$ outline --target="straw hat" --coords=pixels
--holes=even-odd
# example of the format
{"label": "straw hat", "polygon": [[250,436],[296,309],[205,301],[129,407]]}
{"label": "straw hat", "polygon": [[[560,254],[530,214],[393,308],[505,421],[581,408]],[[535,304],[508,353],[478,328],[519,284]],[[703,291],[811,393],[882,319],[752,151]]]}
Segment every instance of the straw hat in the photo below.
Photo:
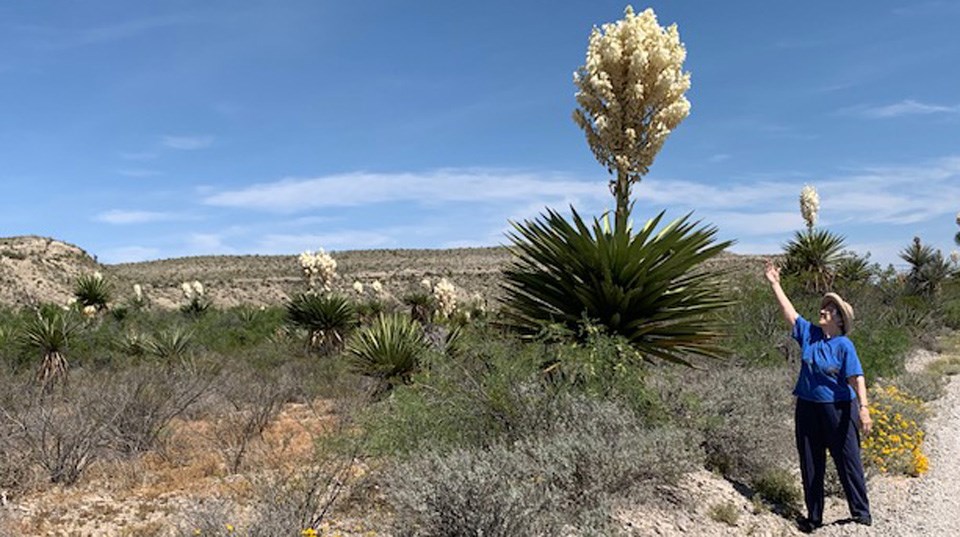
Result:
{"label": "straw hat", "polygon": [[845,301],[836,293],[831,292],[824,295],[821,301],[821,308],[826,306],[829,303],[833,303],[839,308],[843,322],[843,332],[845,335],[852,331],[854,324],[855,316],[853,307]]}

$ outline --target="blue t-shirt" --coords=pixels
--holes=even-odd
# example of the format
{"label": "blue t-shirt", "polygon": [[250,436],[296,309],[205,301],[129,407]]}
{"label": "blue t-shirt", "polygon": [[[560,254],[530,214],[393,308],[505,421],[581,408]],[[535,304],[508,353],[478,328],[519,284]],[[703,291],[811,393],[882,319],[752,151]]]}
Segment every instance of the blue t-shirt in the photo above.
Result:
{"label": "blue t-shirt", "polygon": [[844,335],[826,338],[821,328],[812,324],[801,316],[798,316],[792,332],[793,338],[801,345],[801,366],[799,376],[793,394],[801,399],[816,402],[834,402],[849,401],[856,398],[855,390],[846,382],[849,377],[863,375],[863,370],[853,343]]}

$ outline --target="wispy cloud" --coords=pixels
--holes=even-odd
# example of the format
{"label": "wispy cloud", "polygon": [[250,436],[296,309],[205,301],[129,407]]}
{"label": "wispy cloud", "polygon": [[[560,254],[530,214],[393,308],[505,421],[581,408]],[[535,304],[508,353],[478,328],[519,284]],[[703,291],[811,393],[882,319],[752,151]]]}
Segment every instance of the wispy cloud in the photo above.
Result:
{"label": "wispy cloud", "polygon": [[21,25],[11,26],[6,29],[18,36],[21,42],[33,48],[43,50],[59,50],[91,45],[111,43],[141,36],[155,30],[197,21],[198,19],[191,15],[173,15],[169,16],[149,17],[84,28],[70,28],[36,25]]}
{"label": "wispy cloud", "polygon": [[162,145],[168,148],[180,150],[196,150],[210,147],[215,141],[215,137],[207,135],[187,135],[185,136],[164,136],[161,141]]}
{"label": "wispy cloud", "polygon": [[139,224],[163,221],[179,220],[184,218],[182,216],[171,213],[146,211],[124,210],[110,210],[101,213],[95,216],[93,220],[105,223],[119,225]]}
{"label": "wispy cloud", "polygon": [[151,160],[157,158],[157,154],[150,152],[121,152],[120,157],[125,160],[141,161],[146,160]]}
{"label": "wispy cloud", "polygon": [[732,155],[724,153],[720,153],[712,155],[708,158],[708,162],[713,163],[718,163],[726,161],[732,158]]}
{"label": "wispy cloud", "polygon": [[946,105],[928,104],[913,100],[908,99],[900,102],[888,105],[870,107],[864,106],[849,108],[842,110],[842,112],[849,113],[872,119],[884,119],[915,115],[948,114],[956,114],[960,113],[960,105]]}
{"label": "wispy cloud", "polygon": [[582,181],[554,173],[532,173],[511,171],[450,169],[423,173],[399,173],[391,174],[359,172],[305,179],[289,178],[274,182],[257,184],[240,189],[218,192],[206,197],[203,203],[216,206],[242,208],[278,212],[294,212],[324,207],[342,207],[391,202],[416,202],[427,204],[454,202],[491,202],[513,200],[531,201],[539,199],[545,202],[573,197],[590,198],[603,198],[609,195],[605,184],[594,180]]}
{"label": "wispy cloud", "polygon": [[148,169],[121,169],[116,171],[120,175],[137,178],[150,177],[162,175],[162,172],[156,170]]}
{"label": "wispy cloud", "polygon": [[388,230],[338,230],[340,231],[318,234],[269,234],[261,238],[258,243],[257,250],[270,254],[286,254],[308,250],[315,250],[320,247],[331,250],[343,250],[381,248],[397,244],[397,233],[392,233]]}

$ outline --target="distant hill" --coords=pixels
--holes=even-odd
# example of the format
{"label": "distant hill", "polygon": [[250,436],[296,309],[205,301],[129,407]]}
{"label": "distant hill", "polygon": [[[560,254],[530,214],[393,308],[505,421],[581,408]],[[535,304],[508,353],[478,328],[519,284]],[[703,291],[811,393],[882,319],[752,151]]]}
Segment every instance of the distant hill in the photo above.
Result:
{"label": "distant hill", "polygon": [[[0,304],[21,305],[43,302],[66,303],[72,296],[73,283],[80,274],[100,270],[113,285],[115,300],[123,301],[133,296],[132,285],[140,284],[149,300],[157,306],[171,308],[178,306],[181,300],[180,284],[185,281],[200,280],[216,306],[227,307],[243,304],[264,305],[281,303],[303,288],[297,255],[202,256],[110,265],[99,264],[81,248],[53,239],[29,236],[0,239]],[[372,250],[333,252],[340,276],[335,288],[346,293],[353,293],[351,286],[355,280],[367,285],[378,279],[387,291],[398,297],[417,287],[424,277],[435,281],[444,276],[469,295],[478,291],[489,298],[497,295],[501,269],[509,262],[510,254],[504,247],[436,250]],[[724,254],[707,268],[723,267],[760,272],[760,258]]]}

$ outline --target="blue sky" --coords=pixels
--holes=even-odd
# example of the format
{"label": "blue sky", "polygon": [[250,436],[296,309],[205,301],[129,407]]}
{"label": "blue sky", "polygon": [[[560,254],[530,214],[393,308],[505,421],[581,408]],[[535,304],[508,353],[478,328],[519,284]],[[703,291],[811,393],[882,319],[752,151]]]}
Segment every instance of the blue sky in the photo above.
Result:
{"label": "blue sky", "polygon": [[[547,206],[597,214],[613,205],[606,171],[595,161],[571,115],[575,105],[572,72],[583,63],[590,28],[620,18],[626,4],[620,1],[560,2],[491,0],[473,4],[445,1],[118,1],[60,2],[41,0],[0,4],[0,127],[1,236],[38,234],[76,243],[106,263],[206,254],[294,254],[306,249],[433,248],[503,244],[508,221],[534,217]],[[635,191],[638,220],[664,209],[673,218],[690,211],[738,242],[734,252],[773,253],[802,225],[796,198],[805,182],[819,188],[822,225],[846,236],[848,246],[883,263],[898,262],[897,253],[916,235],[948,252],[954,249],[955,215],[960,209],[960,78],[960,1],[794,2],[675,1],[633,5],[654,8],[662,24],[677,23],[688,52],[686,67],[692,74],[691,114],[667,141],[647,177]]]}

